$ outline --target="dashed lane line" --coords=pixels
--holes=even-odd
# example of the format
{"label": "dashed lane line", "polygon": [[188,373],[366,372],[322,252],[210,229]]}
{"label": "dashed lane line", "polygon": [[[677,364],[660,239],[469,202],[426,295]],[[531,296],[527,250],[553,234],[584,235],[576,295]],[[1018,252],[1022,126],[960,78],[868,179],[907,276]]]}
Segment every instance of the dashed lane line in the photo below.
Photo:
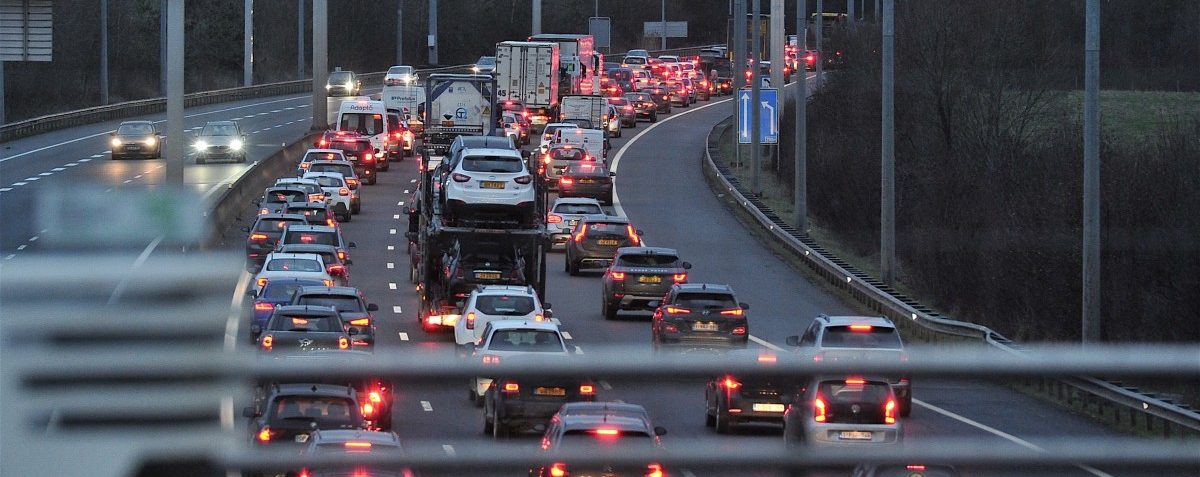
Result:
{"label": "dashed lane line", "polygon": [[431,403],[428,401],[420,401],[420,404],[424,412],[432,412],[433,410]]}
{"label": "dashed lane line", "polygon": [[400,314],[402,313],[402,309],[401,306],[397,305],[395,306],[393,306],[393,313],[396,314]]}
{"label": "dashed lane line", "polygon": [[398,285],[395,283],[389,283],[388,286],[390,290],[396,290],[398,289]]}
{"label": "dashed lane line", "polygon": [[409,337],[407,333],[405,332],[399,332],[398,334],[401,341],[409,341]]}

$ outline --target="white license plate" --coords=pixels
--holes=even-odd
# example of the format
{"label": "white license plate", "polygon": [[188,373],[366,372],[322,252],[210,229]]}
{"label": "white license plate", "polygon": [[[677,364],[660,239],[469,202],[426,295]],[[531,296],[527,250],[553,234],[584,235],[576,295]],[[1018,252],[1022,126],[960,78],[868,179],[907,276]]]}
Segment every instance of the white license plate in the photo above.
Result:
{"label": "white license plate", "polygon": [[568,222],[569,226],[569,227],[574,228],[578,223],[578,219],[574,219],[576,220],[571,220]]}
{"label": "white license plate", "polygon": [[718,331],[718,324],[714,322],[694,322],[692,328],[695,331]]}
{"label": "white license plate", "polygon": [[752,407],[753,411],[760,412],[784,412],[784,405],[777,403],[755,403]]}
{"label": "white license plate", "polygon": [[872,433],[868,431],[840,431],[838,435],[839,440],[872,440]]}
{"label": "white license plate", "polygon": [[299,434],[295,436],[295,442],[300,443],[304,443],[308,441],[309,435],[307,434]]}

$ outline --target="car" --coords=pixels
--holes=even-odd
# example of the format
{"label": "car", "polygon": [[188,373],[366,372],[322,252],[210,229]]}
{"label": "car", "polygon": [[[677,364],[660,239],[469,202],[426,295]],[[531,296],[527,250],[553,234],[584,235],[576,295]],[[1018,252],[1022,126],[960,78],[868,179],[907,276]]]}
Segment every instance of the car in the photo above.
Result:
{"label": "car", "polygon": [[642,92],[636,92],[634,93],[627,93],[624,97],[633,107],[635,114],[635,120],[645,119],[652,123],[657,121],[657,117],[659,104],[650,93]]}
{"label": "car", "polygon": [[631,222],[625,217],[588,217],[580,220],[572,232],[572,238],[566,242],[565,270],[571,275],[578,275],[583,268],[607,268],[619,248],[641,245],[641,230],[635,230]]}
{"label": "car", "polygon": [[260,330],[251,330],[259,334],[258,345],[259,352],[264,355],[285,354],[298,354],[323,350],[348,350],[352,346],[351,336],[362,333],[354,326],[350,331],[345,328],[337,310],[329,306],[293,305],[282,305],[276,307],[266,325]]}
{"label": "car", "polygon": [[322,280],[306,278],[278,278],[269,282],[252,296],[253,304],[253,315],[251,323],[251,330],[258,330],[251,332],[251,343],[257,343],[261,330],[265,328],[276,307],[291,303],[292,293],[301,287],[308,286],[320,286],[324,284]]}
{"label": "car", "polygon": [[897,399],[888,380],[876,377],[848,376],[820,376],[810,381],[784,412],[783,423],[784,443],[791,445],[804,445],[808,447],[853,447],[863,448],[896,446],[903,441],[902,421],[898,418]]}
{"label": "car", "polygon": [[352,215],[361,202],[356,200],[358,196],[355,189],[350,189],[350,180],[345,178],[340,172],[310,172],[305,174],[304,178],[315,180],[327,195],[330,205],[339,222],[348,222],[352,220]]}
{"label": "car", "polygon": [[373,312],[378,311],[380,307],[373,303],[367,303],[359,289],[345,286],[305,286],[294,291],[290,305],[305,305],[326,306],[334,308],[338,312],[346,331],[350,335],[351,347],[369,349],[373,347],[375,340],[376,321]]}
{"label": "car", "polygon": [[544,458],[529,470],[529,475],[539,477],[553,477],[569,475],[639,476],[654,476],[659,477],[668,475],[666,468],[657,461],[641,465],[579,465],[562,459],[558,454],[566,452],[586,453],[590,456],[610,456],[618,460],[627,452],[664,451],[661,436],[666,435],[667,429],[654,425],[635,411],[619,411],[600,414],[582,413],[553,416],[541,440],[541,448]]}
{"label": "car", "polygon": [[670,344],[692,346],[747,347],[749,332],[747,312],[750,305],[738,301],[731,286],[720,284],[691,284],[679,283],[671,286],[660,302],[654,303],[655,309],[652,321],[652,342],[657,346]]}
{"label": "car", "polygon": [[675,249],[657,247],[638,246],[618,248],[610,264],[604,272],[602,280],[602,316],[608,320],[616,319],[618,311],[629,310],[654,310],[657,304],[672,290],[672,286],[687,282],[688,274],[691,264],[680,260],[679,255]]}
{"label": "car", "polygon": [[380,161],[383,171],[387,171],[390,167],[388,161],[401,162],[405,156],[414,156],[416,137],[408,122],[401,119],[401,115],[398,110],[391,109],[387,109],[387,119],[390,136],[385,142],[387,161]]}
{"label": "car", "polygon": [[[395,398],[395,388],[390,379],[370,375],[350,377],[327,375],[317,378],[301,375],[290,378],[282,378],[266,383],[259,388],[267,389],[276,384],[325,384],[351,387],[358,397],[359,409],[364,421],[364,428],[371,431],[388,431],[392,429],[392,408]],[[356,369],[371,364],[375,358],[371,352],[354,348],[347,350],[321,350],[298,354],[290,354],[275,356],[276,360],[293,363],[307,367],[321,367],[337,369]]]}
{"label": "car", "polygon": [[643,49],[631,49],[626,53],[625,58],[627,59],[631,57],[636,57],[647,58],[650,56],[647,50]]}
{"label": "car", "polygon": [[616,108],[619,119],[620,128],[629,128],[636,127],[638,116],[638,111],[633,102],[628,99],[628,95],[633,94],[640,94],[638,93],[627,93],[626,95],[616,98],[611,98],[608,100],[609,104]]}
{"label": "car", "polygon": [[686,108],[691,104],[690,96],[681,80],[673,80],[666,82],[665,88],[669,93],[670,100],[673,106],[677,105]]}
{"label": "car", "polygon": [[[789,336],[786,340],[788,345],[800,347],[802,352],[817,360],[833,360],[838,361],[861,360],[907,361],[908,357],[898,329],[889,318],[881,316],[832,316],[823,314],[814,319],[802,336]],[[895,391],[901,417],[909,417],[912,407],[912,384],[909,376],[892,376],[887,379]]]}
{"label": "car", "polygon": [[328,96],[335,97],[358,96],[361,89],[361,82],[354,72],[338,68],[328,74],[327,83],[325,87]]}
{"label": "car", "polygon": [[449,179],[444,181],[442,190],[443,210],[448,221],[453,223],[465,218],[494,217],[501,221],[515,220],[522,225],[528,225],[537,221],[537,212],[534,206],[537,194],[532,175],[521,153],[513,149],[487,148],[468,148],[460,152],[461,157],[450,170]]}
{"label": "car", "polygon": [[657,58],[664,63],[680,63],[680,58],[676,55],[659,55]]}
{"label": "car", "polygon": [[481,56],[472,67],[472,72],[479,74],[492,74],[495,72],[496,64],[496,56]]}
{"label": "car", "polygon": [[250,268],[255,271],[260,267],[268,254],[275,249],[284,229],[289,225],[306,224],[306,219],[301,215],[296,214],[268,213],[257,217],[254,225],[242,230],[248,234],[245,247],[247,262]]}
{"label": "car", "polygon": [[[539,359],[547,359],[557,356],[564,357],[569,354],[565,342],[557,325],[549,321],[517,320],[494,320],[484,325],[479,342],[474,347],[473,358],[485,365],[493,364],[520,356],[533,356]],[[477,377],[472,379],[469,396],[473,402],[479,403],[486,394],[493,386],[494,377]]]}
{"label": "car", "polygon": [[[771,377],[746,377],[727,374],[718,374],[709,379],[705,388],[705,420],[706,426],[715,428],[716,433],[725,434],[733,432],[742,424],[751,423],[782,425],[784,413],[788,404],[792,403],[797,393],[805,383],[803,378]],[[749,350],[737,350],[729,353],[733,358],[744,357],[758,362],[774,363],[777,357],[772,354]]]}
{"label": "car", "polygon": [[278,247],[277,251],[283,253],[306,253],[315,254],[320,256],[327,272],[335,281],[334,285],[344,286],[348,286],[350,278],[347,267],[353,263],[348,259],[344,260],[340,258],[336,247],[331,245],[317,244],[294,243],[292,244],[285,244]]}
{"label": "car", "polygon": [[502,119],[502,125],[505,135],[509,137],[513,142],[515,144],[521,144],[523,140],[522,137],[527,138],[527,133],[522,131],[523,129],[515,114],[508,112],[504,112]]}
{"label": "car", "polygon": [[641,92],[649,94],[655,103],[657,113],[664,113],[668,114],[672,112],[672,94],[664,87],[657,86],[653,87],[642,88]]}
{"label": "car", "polygon": [[[585,377],[575,376],[541,377],[529,376],[520,378],[506,377],[496,377],[491,387],[487,389],[484,399],[484,434],[491,434],[494,440],[527,430],[541,430],[565,403],[594,400],[598,387],[592,380]],[[533,364],[543,363],[556,359],[567,360],[569,356],[530,356],[526,355],[501,358],[507,361],[529,362]]]}
{"label": "car", "polygon": [[352,242],[347,243],[344,239],[339,228],[326,226],[304,225],[291,225],[285,229],[277,245],[277,249],[287,244],[322,244],[336,247],[339,259],[345,261],[349,258],[348,253],[348,248],[356,248],[356,244]]}
{"label": "car", "polygon": [[460,136],[455,137],[447,151],[446,159],[440,161],[434,166],[432,162],[430,167],[433,171],[435,190],[440,190],[448,179],[451,172],[463,156],[461,152],[465,149],[481,149],[492,148],[517,150],[515,146],[509,137],[482,136]]}
{"label": "car", "polygon": [[443,275],[440,281],[444,287],[444,296],[465,298],[478,285],[523,285],[527,283],[526,272],[527,261],[519,249],[513,247],[510,241],[500,238],[493,237],[457,242],[443,258]]}
{"label": "car", "polygon": [[195,136],[193,147],[195,151],[197,164],[203,164],[215,159],[223,159],[242,163],[246,162],[246,137],[236,121],[208,121]]}
{"label": "car", "polygon": [[266,397],[258,401],[255,406],[249,406],[243,409],[243,416],[251,418],[252,441],[259,446],[306,444],[312,433],[321,430],[343,429],[347,430],[362,429],[365,425],[357,405],[357,396],[353,388],[334,385],[305,383],[301,384],[283,384],[270,386]]}
{"label": "car", "polygon": [[851,477],[960,477],[960,473],[955,467],[947,465],[915,464],[859,464],[852,472]]}
{"label": "car", "polygon": [[578,128],[579,126],[574,123],[564,122],[548,123],[544,128],[542,134],[537,151],[536,152],[540,155],[545,153],[549,148],[557,130],[564,128]]}
{"label": "car", "polygon": [[276,179],[274,186],[289,186],[301,188],[308,192],[308,202],[316,202],[329,203],[324,191],[321,187],[318,182],[312,179],[305,179],[301,177],[284,177]]}
{"label": "car", "polygon": [[622,137],[622,122],[620,110],[610,103],[605,105],[605,131],[608,137]]}
{"label": "car", "polygon": [[341,150],[352,165],[356,176],[361,177],[364,184],[372,185],[377,182],[377,172],[381,164],[387,161],[373,145],[370,137],[353,131],[326,131],[317,144],[321,147]]}
{"label": "car", "polygon": [[631,68],[623,67],[619,67],[612,70],[607,74],[610,80],[610,84],[615,87],[609,91],[609,96],[621,97],[624,93],[634,91],[635,73]]}
{"label": "car", "polygon": [[582,162],[594,162],[598,159],[592,155],[585,149],[571,144],[565,145],[555,145],[546,149],[541,158],[541,164],[539,164],[539,171],[550,185],[551,190],[556,189],[559,176],[569,165]]}
{"label": "car", "polygon": [[341,150],[333,149],[311,149],[307,150],[297,167],[297,177],[302,177],[309,169],[312,162],[317,161],[346,161],[346,157]]}
{"label": "car", "polygon": [[688,78],[682,78],[684,79],[678,80],[684,87],[688,94],[688,99],[689,103],[694,104],[699,101],[698,82]]}
{"label": "car", "polygon": [[315,202],[289,202],[284,205],[283,213],[288,214],[295,214],[302,215],[305,219],[305,223],[309,225],[324,225],[332,227],[337,227],[338,223],[335,218],[335,214],[329,204],[323,201]]}
{"label": "car", "polygon": [[[404,450],[397,435],[392,432],[357,430],[317,430],[311,437],[307,446],[300,451],[301,457],[314,456],[322,457],[343,455],[356,456],[382,455],[387,456],[405,456]],[[340,466],[324,466],[313,469],[303,469],[298,473],[290,473],[289,476],[304,477],[411,477],[417,475],[412,468],[370,464],[353,463]]]}
{"label": "car", "polygon": [[558,409],[557,416],[561,419],[574,416],[588,416],[611,417],[630,419],[644,419],[649,425],[652,421],[648,412],[642,405],[612,401],[584,401],[564,404]]}
{"label": "car", "polygon": [[309,194],[304,188],[291,186],[272,186],[265,189],[263,194],[260,199],[257,207],[259,216],[271,213],[282,213],[285,205],[290,202],[302,202],[308,200]]}
{"label": "car", "polygon": [[711,99],[712,95],[716,94],[714,90],[715,85],[711,82],[709,78],[702,76],[692,80],[695,83],[697,99],[701,101],[707,101]]}
{"label": "car", "polygon": [[266,256],[262,269],[255,275],[253,283],[253,290],[256,295],[271,279],[288,278],[300,278],[320,280],[323,284],[331,285],[335,282],[332,277],[326,270],[322,259],[317,254],[305,254],[273,252]]}
{"label": "car", "polygon": [[454,323],[455,342],[459,346],[470,346],[480,342],[483,330],[490,321],[505,319],[517,319],[539,321],[552,317],[549,304],[543,305],[531,286],[500,285],[485,285],[477,287],[466,299],[463,308],[463,317]]}
{"label": "car", "polygon": [[404,65],[397,65],[389,68],[385,74],[384,81],[384,86],[392,86],[411,85],[417,83],[417,76],[416,71],[412,66]]}
{"label": "car", "polygon": [[110,157],[114,160],[129,158],[161,158],[163,137],[159,134],[153,122],[149,121],[124,121],[118,125],[117,129],[109,134]]}
{"label": "car", "polygon": [[612,205],[614,201],[613,191],[614,187],[613,180],[615,173],[610,172],[602,163],[594,162],[580,162],[569,166],[560,175],[558,182],[558,191],[559,197],[579,197],[594,198],[608,205]]}
{"label": "car", "polygon": [[548,212],[546,221],[547,229],[551,236],[551,248],[564,247],[571,236],[572,230],[579,221],[586,217],[603,217],[607,215],[597,199],[585,198],[565,198],[559,197],[553,204]]}

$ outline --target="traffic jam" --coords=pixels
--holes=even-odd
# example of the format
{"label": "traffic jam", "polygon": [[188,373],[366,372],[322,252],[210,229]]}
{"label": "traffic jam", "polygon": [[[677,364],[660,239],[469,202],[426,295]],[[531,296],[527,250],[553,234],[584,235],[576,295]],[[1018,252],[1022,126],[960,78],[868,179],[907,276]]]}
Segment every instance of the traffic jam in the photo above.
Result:
{"label": "traffic jam", "polygon": [[[565,360],[580,352],[561,325],[572,319],[545,301],[547,282],[589,276],[602,299],[597,313],[605,320],[646,320],[650,349],[664,353],[705,350],[770,359],[751,339],[751,308],[728,283],[691,281],[693,264],[668,244],[656,242],[623,213],[614,186],[614,139],[698,104],[732,94],[733,74],[725,48],[704,48],[696,56],[652,55],[645,50],[631,50],[618,62],[605,62],[588,35],[536,35],[524,41],[503,41],[466,74],[419,74],[404,64],[388,70],[379,96],[357,96],[358,86],[340,88],[342,103],[329,130],[319,135],[291,172],[263,191],[252,225],[244,228],[251,309],[247,345],[263,358],[298,363],[365,363],[375,349],[395,345],[380,332],[389,320],[409,320],[427,336],[401,337],[454,349],[455,357],[484,364]],[[491,439],[527,436],[545,458],[529,463],[531,477],[681,475],[659,462],[588,467],[556,457],[563,452],[665,449],[671,441],[642,404],[602,399],[606,385],[593,377],[516,378],[499,375],[472,378],[463,393],[478,410],[479,429]],[[705,408],[694,410],[715,433],[728,434],[748,425],[781,426],[787,444],[868,448],[899,445],[913,400],[912,382],[905,376],[848,375],[779,380],[721,374],[704,384]],[[403,447],[392,423],[406,418],[395,406],[403,384],[380,378],[346,380],[324,377],[263,382],[241,414],[248,424],[250,446],[290,449],[304,455],[399,453]],[[814,360],[907,359],[898,327],[883,316],[820,316],[801,334],[786,339],[788,346]],[[402,244],[388,254],[408,254],[393,270],[417,295],[417,309],[386,313],[352,276],[356,261],[370,263],[354,241],[381,229],[367,198],[376,193],[399,197]],[[244,160],[236,123],[206,126],[196,148],[208,159]],[[353,474],[341,469],[284,468],[266,475],[410,475],[393,469],[355,467]],[[784,73],[811,68],[812,54],[800,55],[792,45]],[[562,255],[563,271],[549,270],[547,254]],[[356,81],[352,72],[338,70],[339,82]],[[415,170],[415,179],[387,181]],[[389,188],[404,182],[404,193]]]}

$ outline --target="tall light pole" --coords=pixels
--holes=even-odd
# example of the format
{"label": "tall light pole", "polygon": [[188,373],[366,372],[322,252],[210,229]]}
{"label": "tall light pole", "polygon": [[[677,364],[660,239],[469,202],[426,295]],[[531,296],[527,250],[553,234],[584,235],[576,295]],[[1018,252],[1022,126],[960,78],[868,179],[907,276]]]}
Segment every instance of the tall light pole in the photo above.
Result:
{"label": "tall light pole", "polygon": [[397,26],[396,29],[396,54],[395,65],[403,65],[403,0],[397,0],[396,17]]}
{"label": "tall light pole", "polygon": [[328,75],[328,57],[327,53],[328,39],[328,0],[312,0],[312,84],[312,107],[313,113],[312,130],[318,131],[327,129],[328,124],[328,108],[326,86]]}
{"label": "tall light pole", "polygon": [[894,171],[895,156],[894,143],[894,0],[883,0],[882,50],[881,133],[881,179],[880,262],[882,281],[889,286],[893,285],[895,277],[895,194]]}
{"label": "tall light pole", "polygon": [[429,0],[428,17],[428,42],[429,56],[428,61],[430,65],[438,65],[438,54],[437,45],[438,41],[437,26],[437,0]]}
{"label": "tall light pole", "polygon": [[752,42],[752,52],[751,57],[754,61],[751,70],[751,99],[750,104],[751,118],[750,122],[751,130],[751,193],[757,196],[761,194],[760,174],[761,148],[760,138],[761,128],[761,82],[759,68],[759,64],[761,56],[761,2],[757,0],[751,0],[753,5],[752,10],[751,34]]}
{"label": "tall light pole", "polygon": [[297,7],[298,11],[297,18],[297,78],[302,79],[305,75],[305,61],[304,44],[305,24],[305,0],[297,0]]}
{"label": "tall light pole", "polygon": [[807,0],[796,0],[797,41],[798,77],[795,88],[796,94],[794,134],[795,138],[794,147],[794,222],[797,229],[803,233],[807,231],[806,169],[807,163],[807,119],[806,114],[807,104],[807,87],[806,70],[799,50],[806,36],[806,25],[803,18],[807,8]]}
{"label": "tall light pole", "polygon": [[107,105],[109,102],[109,76],[108,53],[108,0],[100,0],[100,84],[100,98],[101,104]]}
{"label": "tall light pole", "polygon": [[532,3],[531,35],[537,35],[542,33],[541,21],[542,19],[542,5],[541,0],[533,0]]}
{"label": "tall light pole", "polygon": [[785,82],[783,71],[785,63],[785,49],[786,37],[784,29],[785,18],[784,0],[770,0],[770,33],[768,50],[772,67],[770,74],[771,87],[782,88]]}
{"label": "tall light pole", "polygon": [[244,0],[244,14],[243,69],[243,86],[251,86],[253,83],[253,0]]}
{"label": "tall light pole", "polygon": [[168,76],[167,42],[168,40],[168,0],[160,0],[160,94],[166,96]]}
{"label": "tall light pole", "polygon": [[[746,0],[733,0],[733,10],[731,14],[733,29],[732,35],[733,41],[733,57],[734,64],[732,68],[733,95],[741,95],[741,89],[745,86],[745,78],[744,74],[747,62],[746,43],[747,9]],[[742,118],[738,100],[731,101],[734,109],[735,124],[741,124]],[[734,147],[735,153],[735,164],[740,167],[742,163],[742,147],[740,143]]]}
{"label": "tall light pole", "polygon": [[667,42],[666,37],[667,34],[666,29],[666,13],[665,0],[660,0],[660,15],[661,25],[660,50],[666,50],[666,46]]}
{"label": "tall light pole", "polygon": [[1085,24],[1085,63],[1084,134],[1082,272],[1082,340],[1084,344],[1097,343],[1102,340],[1101,288],[1100,195],[1099,123],[1100,119],[1099,88],[1100,66],[1099,62],[1100,46],[1100,13],[1099,0],[1086,0]]}
{"label": "tall light pole", "polygon": [[823,39],[823,24],[824,0],[816,0],[816,10],[814,19],[816,59],[815,63],[816,83],[819,87],[823,80],[823,64],[824,60]]}
{"label": "tall light pole", "polygon": [[166,53],[167,78],[166,85],[166,116],[167,122],[165,148],[165,183],[169,185],[184,185],[184,161],[186,155],[184,121],[184,37],[185,0],[169,0],[166,11],[167,18]]}

